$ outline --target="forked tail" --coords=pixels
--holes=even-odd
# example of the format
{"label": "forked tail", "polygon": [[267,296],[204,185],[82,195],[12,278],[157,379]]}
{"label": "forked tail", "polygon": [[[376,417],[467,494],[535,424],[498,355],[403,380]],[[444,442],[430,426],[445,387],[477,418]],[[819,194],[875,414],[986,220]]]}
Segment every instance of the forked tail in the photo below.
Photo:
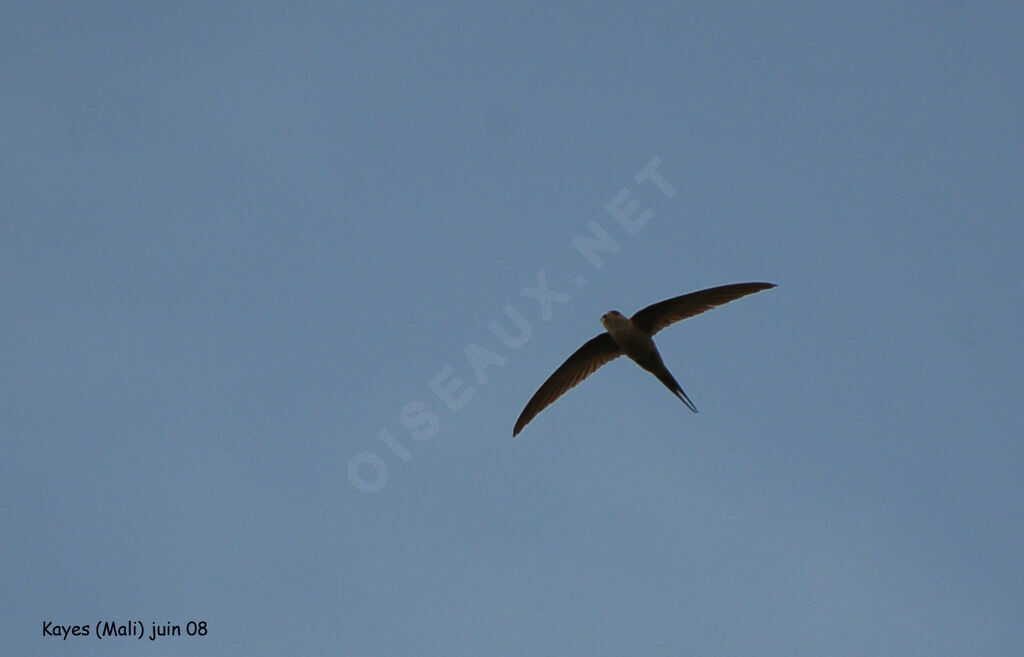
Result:
{"label": "forked tail", "polygon": [[690,409],[693,413],[698,413],[698,410],[669,371],[663,366],[651,372]]}

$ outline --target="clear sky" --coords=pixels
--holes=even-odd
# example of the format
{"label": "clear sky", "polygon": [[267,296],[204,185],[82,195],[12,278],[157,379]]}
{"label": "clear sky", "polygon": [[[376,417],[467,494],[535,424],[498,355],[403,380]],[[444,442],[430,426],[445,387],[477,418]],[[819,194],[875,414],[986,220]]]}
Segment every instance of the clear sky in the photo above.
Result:
{"label": "clear sky", "polygon": [[[1024,643],[1024,222],[1024,5],[1018,2],[812,3],[506,3],[252,3],[6,2],[0,9],[0,504],[3,525],[0,642],[8,655],[779,655],[1016,655]],[[599,317],[717,284],[769,280],[778,286],[669,328],[657,337],[665,361],[701,412],[695,416],[648,374],[622,358],[606,366],[511,437],[513,422],[537,386],[579,345],[602,330]],[[206,621],[207,636],[96,640],[96,621],[186,624]],[[90,637],[43,637],[43,623],[90,626]]]}

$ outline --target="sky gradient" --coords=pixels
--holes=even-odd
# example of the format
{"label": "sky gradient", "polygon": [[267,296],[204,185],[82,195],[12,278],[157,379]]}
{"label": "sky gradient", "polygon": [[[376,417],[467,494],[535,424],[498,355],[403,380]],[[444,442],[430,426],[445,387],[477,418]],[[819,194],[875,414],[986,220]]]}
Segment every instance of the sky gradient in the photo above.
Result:
{"label": "sky gradient", "polygon": [[[1024,258],[1024,47],[1021,3],[673,3],[488,7],[473,3],[19,3],[0,7],[0,509],[4,525],[0,637],[8,655],[752,655],[1015,655],[1024,643]],[[624,359],[608,364],[511,437],[513,422],[538,385],[577,347],[602,330],[599,317],[713,285],[762,279],[779,285],[666,329],[657,339],[665,362],[701,412],[694,416],[652,377]],[[91,625],[103,621],[208,625],[207,636],[149,640],[42,637],[42,623]]]}

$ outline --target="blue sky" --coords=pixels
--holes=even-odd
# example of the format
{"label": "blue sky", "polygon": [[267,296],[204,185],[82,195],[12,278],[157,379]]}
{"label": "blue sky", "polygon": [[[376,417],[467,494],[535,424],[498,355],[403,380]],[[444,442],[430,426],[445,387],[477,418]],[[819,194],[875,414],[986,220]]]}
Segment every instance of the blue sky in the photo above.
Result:
{"label": "blue sky", "polygon": [[[1024,11],[1019,3],[812,3],[481,6],[475,3],[22,3],[0,8],[0,382],[3,642],[10,654],[641,655],[1012,655],[1024,641],[1024,388],[1022,222]],[[658,337],[664,359],[702,413],[694,416],[650,375],[622,359],[608,365],[541,414],[513,441],[510,430],[525,401],[562,360],[601,329],[598,317],[712,285],[753,280],[780,285],[668,329]],[[208,635],[157,640],[42,637],[42,623],[91,625],[101,620],[208,624]],[[632,201],[647,220],[631,234],[607,208]],[[593,262],[576,247],[596,230],[616,245]],[[529,337],[506,345],[488,325],[515,331],[505,307],[522,318]],[[560,296],[546,308],[527,291],[540,281]],[[452,411],[430,384],[467,397]],[[673,193],[636,175],[654,165]]]}

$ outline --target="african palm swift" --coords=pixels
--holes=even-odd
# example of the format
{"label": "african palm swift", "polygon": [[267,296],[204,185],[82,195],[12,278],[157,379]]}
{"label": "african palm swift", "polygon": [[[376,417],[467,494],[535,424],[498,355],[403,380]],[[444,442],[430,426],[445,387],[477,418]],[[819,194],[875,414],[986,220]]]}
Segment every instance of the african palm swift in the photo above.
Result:
{"label": "african palm swift", "polygon": [[773,283],[751,282],[719,286],[664,300],[642,309],[629,318],[614,310],[605,313],[600,320],[606,331],[588,341],[574,353],[545,381],[528,402],[516,422],[513,431],[514,437],[540,412],[603,365],[624,354],[656,377],[692,411],[697,414],[697,409],[665,365],[652,338],[658,331],[672,324],[755,292],[775,287]]}

